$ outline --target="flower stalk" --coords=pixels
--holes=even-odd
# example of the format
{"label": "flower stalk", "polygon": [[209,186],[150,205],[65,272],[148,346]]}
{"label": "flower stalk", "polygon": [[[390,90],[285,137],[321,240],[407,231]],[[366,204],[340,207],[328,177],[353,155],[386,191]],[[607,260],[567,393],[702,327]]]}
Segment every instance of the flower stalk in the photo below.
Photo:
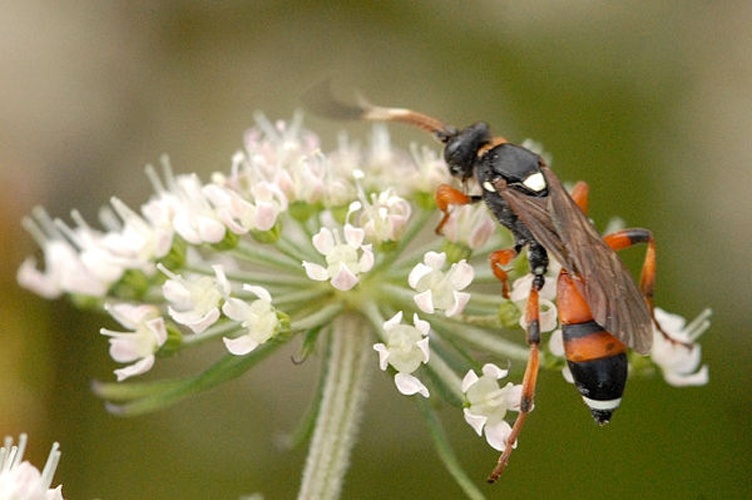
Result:
{"label": "flower stalk", "polygon": [[372,341],[369,324],[363,317],[355,314],[343,314],[336,319],[329,333],[329,351],[322,398],[305,466],[299,499],[323,499],[339,497],[352,450],[355,444],[373,370],[369,352]]}

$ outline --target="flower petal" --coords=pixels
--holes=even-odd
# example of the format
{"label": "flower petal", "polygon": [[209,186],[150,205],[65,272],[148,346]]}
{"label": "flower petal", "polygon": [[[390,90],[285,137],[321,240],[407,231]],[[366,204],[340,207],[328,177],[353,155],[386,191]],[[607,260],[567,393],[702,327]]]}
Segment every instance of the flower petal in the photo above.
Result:
{"label": "flower petal", "polygon": [[306,274],[310,279],[317,281],[326,281],[329,279],[329,275],[327,269],[322,266],[318,264],[303,261],[303,267],[305,268]]}
{"label": "flower petal", "polygon": [[426,386],[418,379],[414,376],[406,373],[398,372],[394,378],[395,384],[400,392],[405,395],[412,395],[418,393],[427,398],[429,397],[429,392]]}
{"label": "flower petal", "polygon": [[487,421],[487,416],[478,415],[471,413],[468,408],[464,408],[463,411],[465,421],[470,425],[479,436],[482,435],[483,428]]}
{"label": "flower petal", "polygon": [[[505,420],[500,420],[500,421],[491,425],[487,423],[484,428],[485,437],[487,442],[490,446],[498,451],[502,451],[506,448],[507,441],[511,432],[511,426]],[[517,444],[515,441],[513,448],[516,448]]]}
{"label": "flower petal", "polygon": [[259,343],[253,339],[250,335],[243,335],[239,337],[233,338],[223,337],[223,341],[228,351],[229,352],[234,355],[241,356],[248,354],[258,347]]}

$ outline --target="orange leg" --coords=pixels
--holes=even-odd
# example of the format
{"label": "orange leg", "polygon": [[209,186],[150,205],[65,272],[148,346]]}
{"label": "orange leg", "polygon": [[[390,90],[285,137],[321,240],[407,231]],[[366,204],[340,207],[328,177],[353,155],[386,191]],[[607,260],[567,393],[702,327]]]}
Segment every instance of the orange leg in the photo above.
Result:
{"label": "orange leg", "polygon": [[[640,243],[647,243],[647,248],[641,272],[640,287],[652,314],[653,306],[653,298],[655,285],[656,265],[656,243],[650,230],[639,228],[632,228],[618,231],[604,237],[604,241],[615,251],[621,250]],[[588,187],[586,183],[582,182],[578,182],[571,191],[570,195],[583,213],[587,214],[587,207]]]}
{"label": "orange leg", "polygon": [[640,287],[652,315],[653,307],[653,298],[655,285],[656,265],[656,243],[650,230],[639,228],[631,228],[615,232],[604,237],[604,241],[614,250],[617,251],[641,243],[647,243],[647,248],[641,272]]}
{"label": "orange leg", "polygon": [[570,193],[571,198],[573,199],[583,213],[587,215],[587,201],[589,189],[588,185],[584,182],[580,181],[581,182],[577,182]]}
{"label": "orange leg", "polygon": [[534,280],[528,299],[525,312],[527,324],[527,341],[530,347],[530,352],[523,380],[520,408],[520,412],[513,426],[504,450],[487,479],[489,483],[495,482],[505,470],[519,434],[527,417],[534,405],[534,397],[539,367],[540,322],[539,317],[539,290],[543,285]]}
{"label": "orange leg", "polygon": [[494,275],[502,284],[502,296],[507,299],[509,298],[509,293],[508,274],[503,267],[509,264],[519,253],[518,249],[513,247],[492,252],[489,256],[490,265]]}
{"label": "orange leg", "polygon": [[442,230],[450,215],[449,210],[450,205],[466,205],[480,201],[482,197],[476,196],[470,196],[455,188],[447,184],[439,185],[435,194],[435,200],[440,211],[444,214],[441,220],[435,230],[435,234],[441,234]]}

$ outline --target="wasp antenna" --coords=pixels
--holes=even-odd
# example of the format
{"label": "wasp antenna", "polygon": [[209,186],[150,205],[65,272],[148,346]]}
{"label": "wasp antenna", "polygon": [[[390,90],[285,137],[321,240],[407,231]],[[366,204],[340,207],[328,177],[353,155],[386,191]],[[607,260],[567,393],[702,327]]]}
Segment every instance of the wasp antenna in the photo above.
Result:
{"label": "wasp antenna", "polygon": [[435,135],[441,142],[445,142],[451,137],[457,134],[457,130],[432,117],[407,109],[382,107],[372,105],[359,95],[356,104],[348,104],[339,100],[333,95],[330,80],[325,80],[305,93],[303,97],[303,102],[310,110],[319,115],[338,120],[355,120],[397,122],[403,123],[421,128]]}
{"label": "wasp antenna", "polygon": [[421,128],[437,136],[442,142],[446,142],[449,138],[457,134],[457,130],[453,127],[447,125],[437,119],[430,116],[407,109],[401,108],[389,108],[376,106],[372,106],[364,111],[363,119],[371,121],[387,121],[403,123]]}

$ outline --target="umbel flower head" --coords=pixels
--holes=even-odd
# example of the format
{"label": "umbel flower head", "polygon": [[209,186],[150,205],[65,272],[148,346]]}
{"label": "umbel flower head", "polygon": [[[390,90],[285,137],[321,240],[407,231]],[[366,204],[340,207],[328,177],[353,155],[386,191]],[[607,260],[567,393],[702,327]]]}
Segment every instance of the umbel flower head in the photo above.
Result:
{"label": "umbel flower head", "polygon": [[[520,374],[528,353],[519,321],[532,277],[510,271],[514,281],[510,300],[504,298],[486,260],[490,251],[513,244],[482,204],[455,208],[444,225],[445,239],[434,234],[438,218],[433,194],[440,183],[451,182],[446,166],[434,149],[413,147],[408,152],[392,147],[385,128],[376,126],[368,146],[359,145],[342,136],[336,149],[324,154],[317,136],[302,127],[299,114],[290,122],[270,122],[262,116],[246,134],[242,150],[233,155],[228,172],[212,174],[206,182],[194,174],[175,174],[165,158],[160,171],[146,167],[155,194],[140,207],[132,209],[116,198],[102,212],[99,228],[74,211],[70,225],[38,208],[23,222],[42,250],[43,268],[31,257],[19,268],[18,281],[45,298],[64,296],[108,312],[114,321],[100,330],[108,338],[118,383],[96,383],[95,389],[114,413],[136,415],[165,407],[187,395],[238,376],[286,343],[295,343],[301,351],[298,362],[325,352],[322,389],[300,494],[301,498],[332,497],[339,493],[373,369],[378,367],[394,379],[397,397],[411,397],[434,423],[439,421],[435,405],[424,401],[442,399],[495,449],[503,448],[510,430],[509,413],[520,410]],[[138,391],[129,391],[129,380],[152,371],[173,354],[211,341],[224,346],[226,354],[189,379],[138,383]],[[660,349],[656,365],[674,385],[702,384],[708,379],[705,366],[696,374],[700,349],[689,347],[708,320],[705,316],[676,342]],[[448,469],[468,496],[479,496],[479,490],[460,468],[440,427],[431,424],[431,434]],[[555,274],[540,295],[542,332],[557,331]],[[542,355],[558,355],[556,344]],[[500,369],[488,359],[512,369]],[[510,377],[502,388],[497,380]]]}

